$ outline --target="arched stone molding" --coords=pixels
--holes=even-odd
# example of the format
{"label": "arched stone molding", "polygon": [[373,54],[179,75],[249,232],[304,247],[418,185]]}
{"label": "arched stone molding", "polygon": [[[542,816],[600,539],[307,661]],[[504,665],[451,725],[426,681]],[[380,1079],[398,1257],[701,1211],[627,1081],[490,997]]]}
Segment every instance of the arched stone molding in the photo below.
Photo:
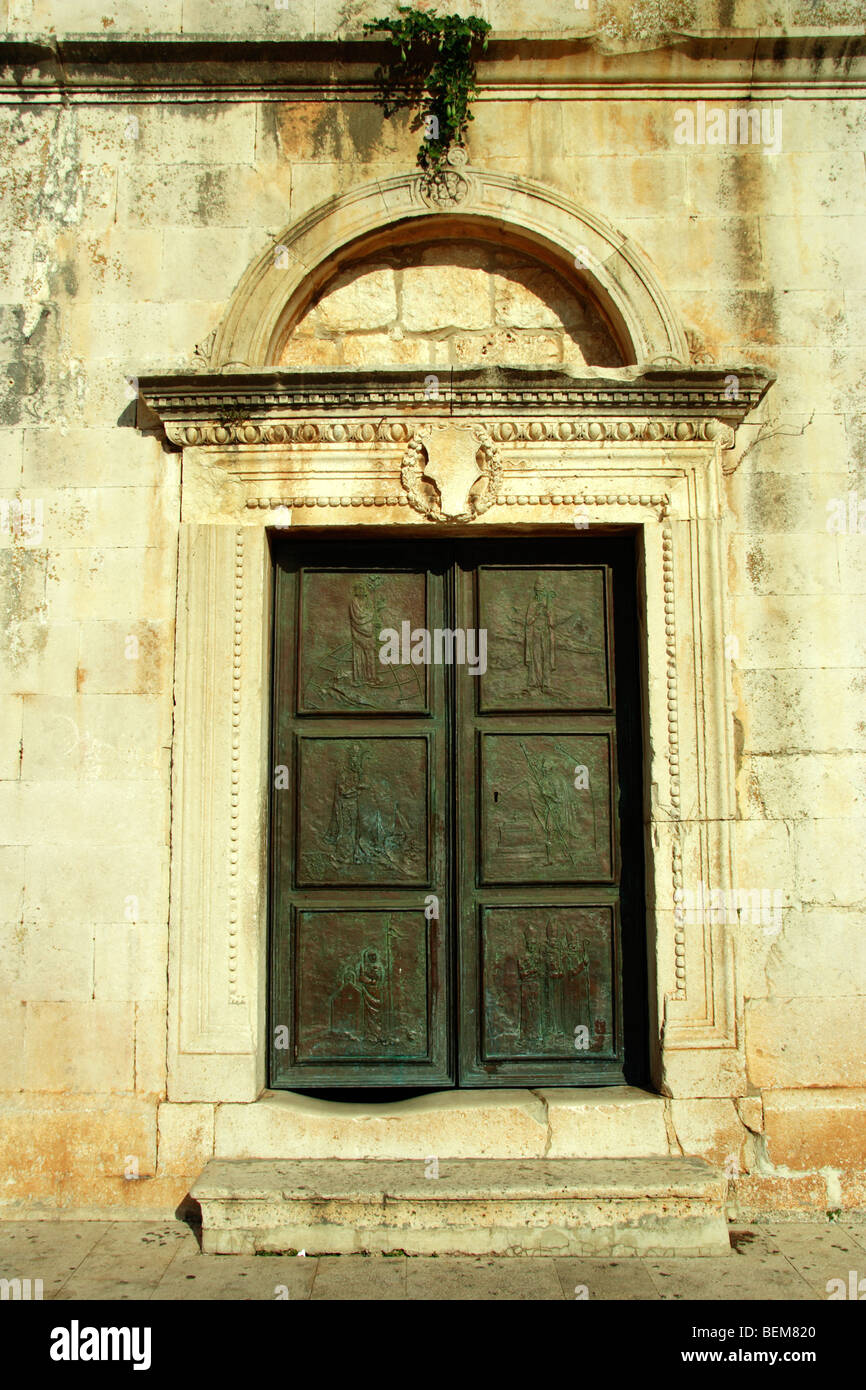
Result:
{"label": "arched stone molding", "polygon": [[260,368],[274,364],[293,323],[319,288],[342,267],[397,240],[436,240],[469,233],[523,249],[583,285],[605,314],[628,365],[688,365],[690,358],[686,335],[646,256],[608,222],[552,189],[518,176],[467,169],[455,172],[454,194],[437,203],[431,200],[420,174],[405,174],[371,183],[330,199],[293,224],[289,224],[246,272],[216,333],[209,361],[215,371],[237,367]]}

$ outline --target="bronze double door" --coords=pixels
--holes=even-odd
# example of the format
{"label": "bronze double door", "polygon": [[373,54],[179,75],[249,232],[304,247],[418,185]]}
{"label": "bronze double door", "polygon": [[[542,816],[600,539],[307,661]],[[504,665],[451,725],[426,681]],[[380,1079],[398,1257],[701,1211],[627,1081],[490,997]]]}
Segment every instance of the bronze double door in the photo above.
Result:
{"label": "bronze double door", "polygon": [[599,541],[577,536],[567,542],[379,543],[325,540],[279,551],[275,569],[270,1036],[270,1085],[296,1089],[597,1085],[642,1079],[645,1026],[639,733],[633,547],[628,538]]}

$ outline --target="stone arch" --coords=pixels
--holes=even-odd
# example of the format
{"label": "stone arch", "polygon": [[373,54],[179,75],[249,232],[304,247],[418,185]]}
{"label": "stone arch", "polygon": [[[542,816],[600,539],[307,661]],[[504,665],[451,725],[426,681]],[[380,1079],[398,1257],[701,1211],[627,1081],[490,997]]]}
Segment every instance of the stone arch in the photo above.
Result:
{"label": "stone arch", "polygon": [[367,184],[325,202],[286,228],[247,270],[216,333],[211,358],[214,368],[274,366],[290,327],[325,282],[353,260],[395,242],[459,234],[492,239],[529,253],[582,286],[605,316],[626,363],[644,367],[656,362],[687,365],[690,359],[685,333],[647,258],[632,242],[604,219],[541,184],[510,175],[465,169],[455,170],[448,196],[440,203],[433,202],[420,176],[414,172]]}

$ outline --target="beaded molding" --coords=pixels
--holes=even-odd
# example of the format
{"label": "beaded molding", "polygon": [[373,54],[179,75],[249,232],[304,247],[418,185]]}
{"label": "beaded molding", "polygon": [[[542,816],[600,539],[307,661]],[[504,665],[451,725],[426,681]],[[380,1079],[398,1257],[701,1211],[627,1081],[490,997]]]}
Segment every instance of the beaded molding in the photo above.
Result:
{"label": "beaded molding", "polygon": [[246,1003],[238,988],[239,888],[238,884],[239,842],[240,728],[242,629],[244,575],[244,529],[238,526],[235,536],[233,624],[233,639],[231,715],[231,778],[229,856],[229,910],[228,973],[230,1002],[234,1004]]}
{"label": "beaded molding", "polygon": [[[676,659],[676,633],[672,534],[670,524],[666,522],[662,529],[662,560],[666,661],[668,757],[672,818],[677,824],[676,835],[672,844],[672,883],[674,904],[682,900],[683,879],[681,834],[680,825],[681,796],[679,756],[678,703]],[[685,932],[681,923],[676,923],[674,936],[675,954],[675,987],[672,997],[679,1000],[686,1000]]]}
{"label": "beaded molding", "polygon": [[[218,423],[196,424],[168,418],[164,423],[170,441],[181,447],[272,446],[361,443],[405,444],[415,437],[419,427],[414,421],[394,420],[314,420],[252,421],[248,418]],[[716,418],[694,419],[621,419],[603,418],[574,420],[537,419],[487,420],[483,425],[496,444],[559,442],[621,443],[634,442],[720,442],[725,449],[733,446],[734,432],[730,425]]]}

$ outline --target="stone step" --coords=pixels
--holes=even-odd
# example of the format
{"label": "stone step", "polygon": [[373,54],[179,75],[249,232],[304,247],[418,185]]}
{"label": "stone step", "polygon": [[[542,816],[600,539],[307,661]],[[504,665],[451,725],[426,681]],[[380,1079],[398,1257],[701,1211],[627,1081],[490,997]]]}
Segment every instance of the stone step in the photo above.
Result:
{"label": "stone step", "polygon": [[201,1205],[204,1253],[223,1254],[304,1250],[309,1255],[404,1251],[408,1254],[671,1255],[717,1255],[730,1253],[725,1214],[726,1178],[699,1157],[605,1159],[441,1159],[434,1178],[431,1163],[419,1160],[211,1159],[190,1192]]}

